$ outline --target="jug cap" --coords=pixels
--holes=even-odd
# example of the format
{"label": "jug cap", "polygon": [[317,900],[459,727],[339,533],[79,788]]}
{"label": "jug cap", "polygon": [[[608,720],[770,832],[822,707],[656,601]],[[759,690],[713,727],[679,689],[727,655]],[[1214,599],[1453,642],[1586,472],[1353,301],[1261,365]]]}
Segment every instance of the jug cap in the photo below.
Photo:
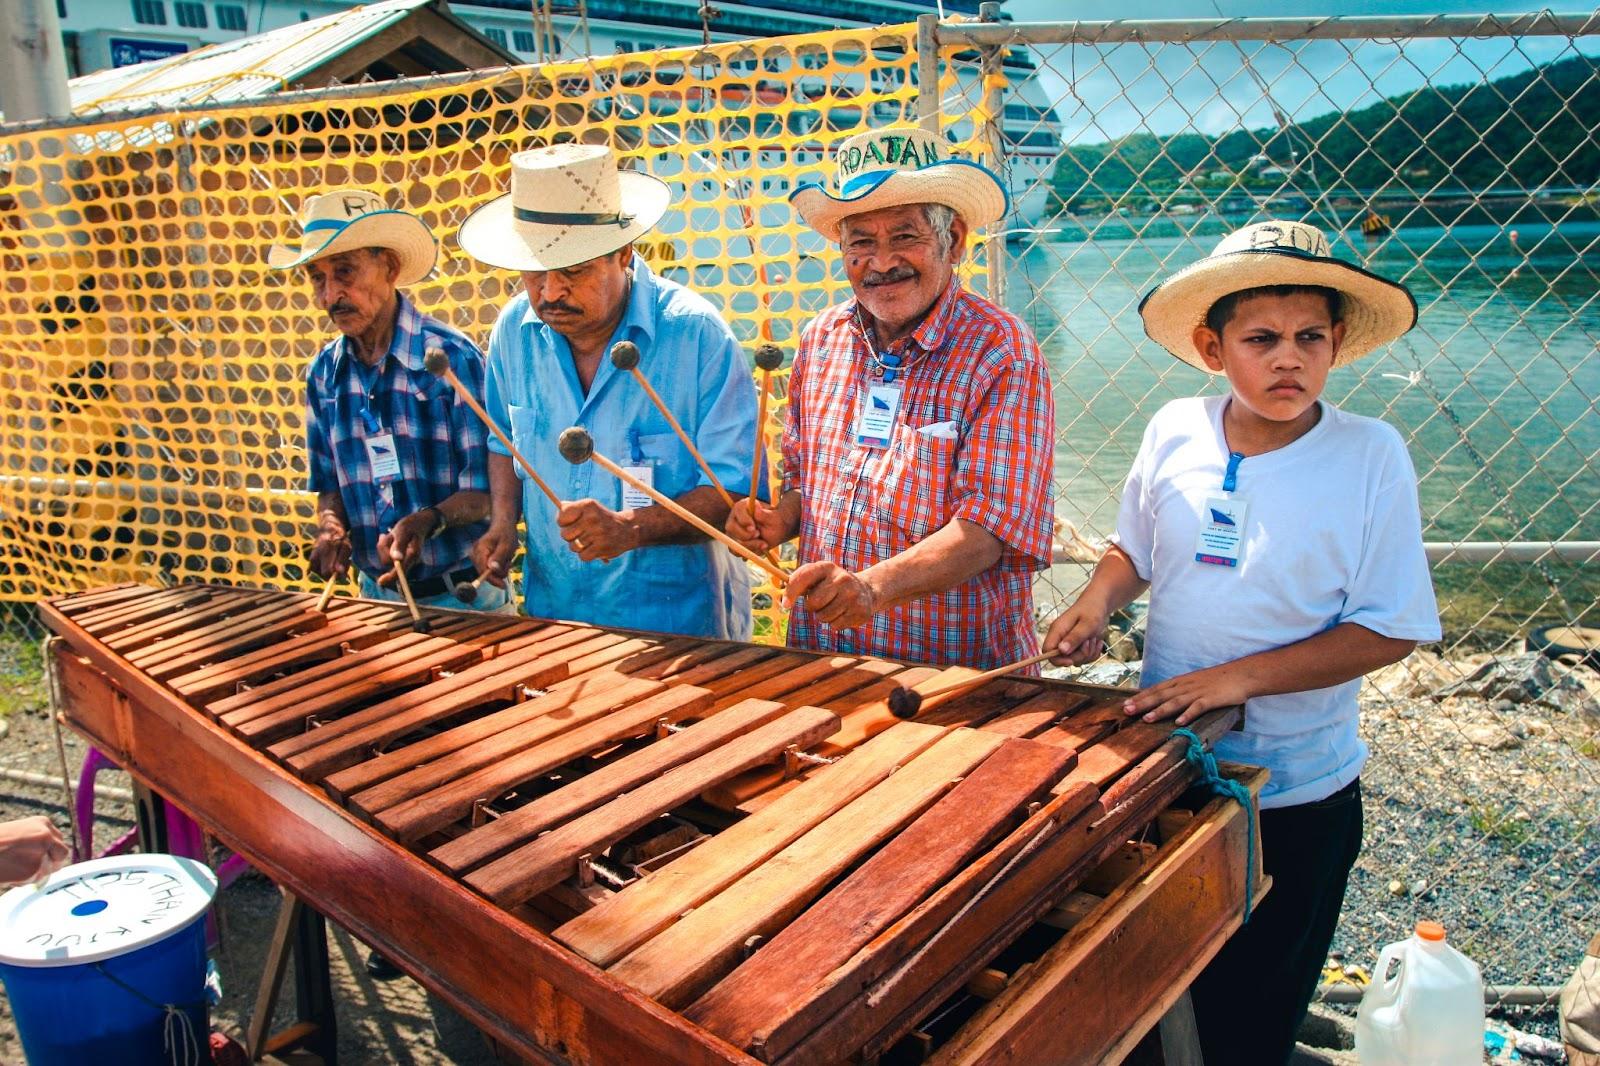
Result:
{"label": "jug cap", "polygon": [[1437,922],[1428,920],[1419,920],[1416,924],[1414,930],[1416,936],[1421,939],[1431,941],[1444,941],[1446,937],[1446,931],[1443,925]]}

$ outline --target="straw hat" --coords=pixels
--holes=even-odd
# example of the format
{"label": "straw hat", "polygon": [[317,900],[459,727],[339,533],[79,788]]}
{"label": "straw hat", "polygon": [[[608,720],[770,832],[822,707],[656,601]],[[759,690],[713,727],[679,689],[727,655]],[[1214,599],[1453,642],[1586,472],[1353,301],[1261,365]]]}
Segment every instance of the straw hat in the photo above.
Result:
{"label": "straw hat", "polygon": [[834,184],[837,194],[814,182],[801,185],[790,195],[790,203],[805,222],[827,238],[838,243],[840,221],[849,216],[907,204],[936,203],[951,207],[972,228],[989,225],[1004,216],[1010,205],[1005,183],[994,173],[979,164],[950,157],[948,143],[939,135],[913,126],[867,131],[844,140],[836,150]]}
{"label": "straw hat", "polygon": [[437,255],[437,244],[423,220],[407,212],[389,209],[380,194],[352,186],[310,196],[301,205],[300,221],[302,232],[300,248],[278,244],[270,247],[266,261],[272,269],[289,269],[317,259],[359,248],[380,247],[395,251],[401,261],[397,285],[403,286],[422,281],[432,271]]}
{"label": "straw hat", "polygon": [[664,215],[672,197],[668,185],[656,178],[639,172],[619,171],[615,154],[608,146],[567,143],[520,152],[513,156],[509,193],[487,204],[469,216],[459,231],[459,245],[468,255],[491,266],[520,271],[540,271],[564,269],[620,249],[652,229]]}
{"label": "straw hat", "polygon": [[1324,286],[1342,293],[1345,335],[1332,365],[1342,366],[1401,336],[1417,323],[1417,305],[1408,288],[1332,256],[1328,238],[1314,226],[1292,221],[1262,221],[1228,234],[1208,256],[1178,272],[1149,292],[1139,304],[1147,335],[1186,363],[1211,373],[1193,342],[1193,334],[1215,302],[1232,293],[1263,286],[1286,285]]}

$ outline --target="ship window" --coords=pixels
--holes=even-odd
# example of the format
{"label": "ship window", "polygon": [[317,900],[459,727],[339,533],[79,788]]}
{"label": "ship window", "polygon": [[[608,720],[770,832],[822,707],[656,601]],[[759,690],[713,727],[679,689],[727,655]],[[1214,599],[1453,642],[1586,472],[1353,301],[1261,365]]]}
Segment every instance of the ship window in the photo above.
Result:
{"label": "ship window", "polygon": [[175,0],[174,11],[178,25],[182,27],[193,28],[206,28],[208,24],[206,9],[203,4],[194,0]]}
{"label": "ship window", "polygon": [[247,29],[247,19],[244,6],[229,4],[217,4],[216,9],[217,27],[223,30],[243,32]]}
{"label": "ship window", "polygon": [[504,49],[507,45],[507,35],[505,30],[491,27],[484,30],[485,36],[498,46]]}
{"label": "ship window", "polygon": [[137,23],[149,25],[166,25],[165,6],[163,0],[133,0],[132,5],[134,18]]}
{"label": "ship window", "polygon": [[625,39],[617,39],[615,45],[617,53],[622,54],[632,53],[635,50],[632,41]]}
{"label": "ship window", "polygon": [[517,30],[512,33],[515,50],[532,53],[536,50],[535,38],[533,32],[529,30]]}
{"label": "ship window", "polygon": [[67,18],[67,12],[65,0],[56,0],[56,5],[58,14],[58,18],[63,19]]}

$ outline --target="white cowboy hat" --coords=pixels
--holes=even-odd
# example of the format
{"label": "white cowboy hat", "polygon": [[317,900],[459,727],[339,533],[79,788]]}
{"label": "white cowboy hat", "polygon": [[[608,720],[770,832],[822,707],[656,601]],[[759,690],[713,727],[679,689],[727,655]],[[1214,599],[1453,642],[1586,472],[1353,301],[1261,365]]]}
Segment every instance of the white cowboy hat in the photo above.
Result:
{"label": "white cowboy hat", "polygon": [[1417,304],[1407,287],[1332,256],[1329,241],[1319,229],[1301,222],[1271,220],[1251,224],[1224,237],[1208,256],[1174,274],[1145,295],[1139,307],[1147,335],[1184,362],[1212,374],[1194,343],[1193,334],[1216,302],[1232,293],[1265,286],[1288,285],[1321,286],[1341,292],[1345,334],[1332,365],[1345,365],[1404,334],[1417,323]]}
{"label": "white cowboy hat", "polygon": [[277,244],[268,249],[267,264],[273,269],[290,269],[311,261],[358,248],[381,247],[395,251],[401,263],[396,285],[404,286],[422,281],[433,269],[437,255],[437,244],[424,221],[408,212],[389,209],[379,194],[353,186],[310,196],[302,203],[300,218],[302,232],[300,248]]}
{"label": "white cowboy hat", "polygon": [[868,131],[848,138],[837,147],[835,155],[834,193],[817,183],[802,184],[791,193],[790,202],[803,220],[829,240],[839,242],[839,224],[843,218],[889,207],[933,202],[950,207],[972,228],[989,225],[1004,216],[1009,208],[1009,196],[1003,181],[983,165],[950,157],[948,144],[942,136],[913,126]]}
{"label": "white cowboy hat", "polygon": [[619,171],[615,154],[608,146],[566,143],[513,154],[509,193],[477,209],[459,228],[459,246],[471,257],[492,266],[516,271],[542,271],[563,269],[618,250],[652,229],[667,211],[671,197],[670,188],[659,179],[635,171]]}

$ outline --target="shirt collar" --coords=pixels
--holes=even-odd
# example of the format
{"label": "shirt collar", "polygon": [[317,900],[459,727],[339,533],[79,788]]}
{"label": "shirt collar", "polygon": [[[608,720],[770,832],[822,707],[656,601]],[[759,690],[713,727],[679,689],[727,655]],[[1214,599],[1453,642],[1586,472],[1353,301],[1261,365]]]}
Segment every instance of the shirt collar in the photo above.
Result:
{"label": "shirt collar", "polygon": [[[954,319],[962,290],[959,278],[953,275],[950,282],[918,327],[909,335],[909,339],[924,351],[934,351],[943,343]],[[857,323],[862,321],[859,300],[852,298],[845,312],[832,327],[850,329],[866,344],[866,338],[857,327]]]}
{"label": "shirt collar", "polygon": [[[385,355],[392,355],[411,372],[422,372],[425,363],[424,338],[422,332],[422,315],[409,300],[404,292],[397,290],[397,314],[389,348]],[[339,373],[340,363],[348,359],[354,360],[353,345],[348,337],[342,334],[335,340],[334,373]]]}

